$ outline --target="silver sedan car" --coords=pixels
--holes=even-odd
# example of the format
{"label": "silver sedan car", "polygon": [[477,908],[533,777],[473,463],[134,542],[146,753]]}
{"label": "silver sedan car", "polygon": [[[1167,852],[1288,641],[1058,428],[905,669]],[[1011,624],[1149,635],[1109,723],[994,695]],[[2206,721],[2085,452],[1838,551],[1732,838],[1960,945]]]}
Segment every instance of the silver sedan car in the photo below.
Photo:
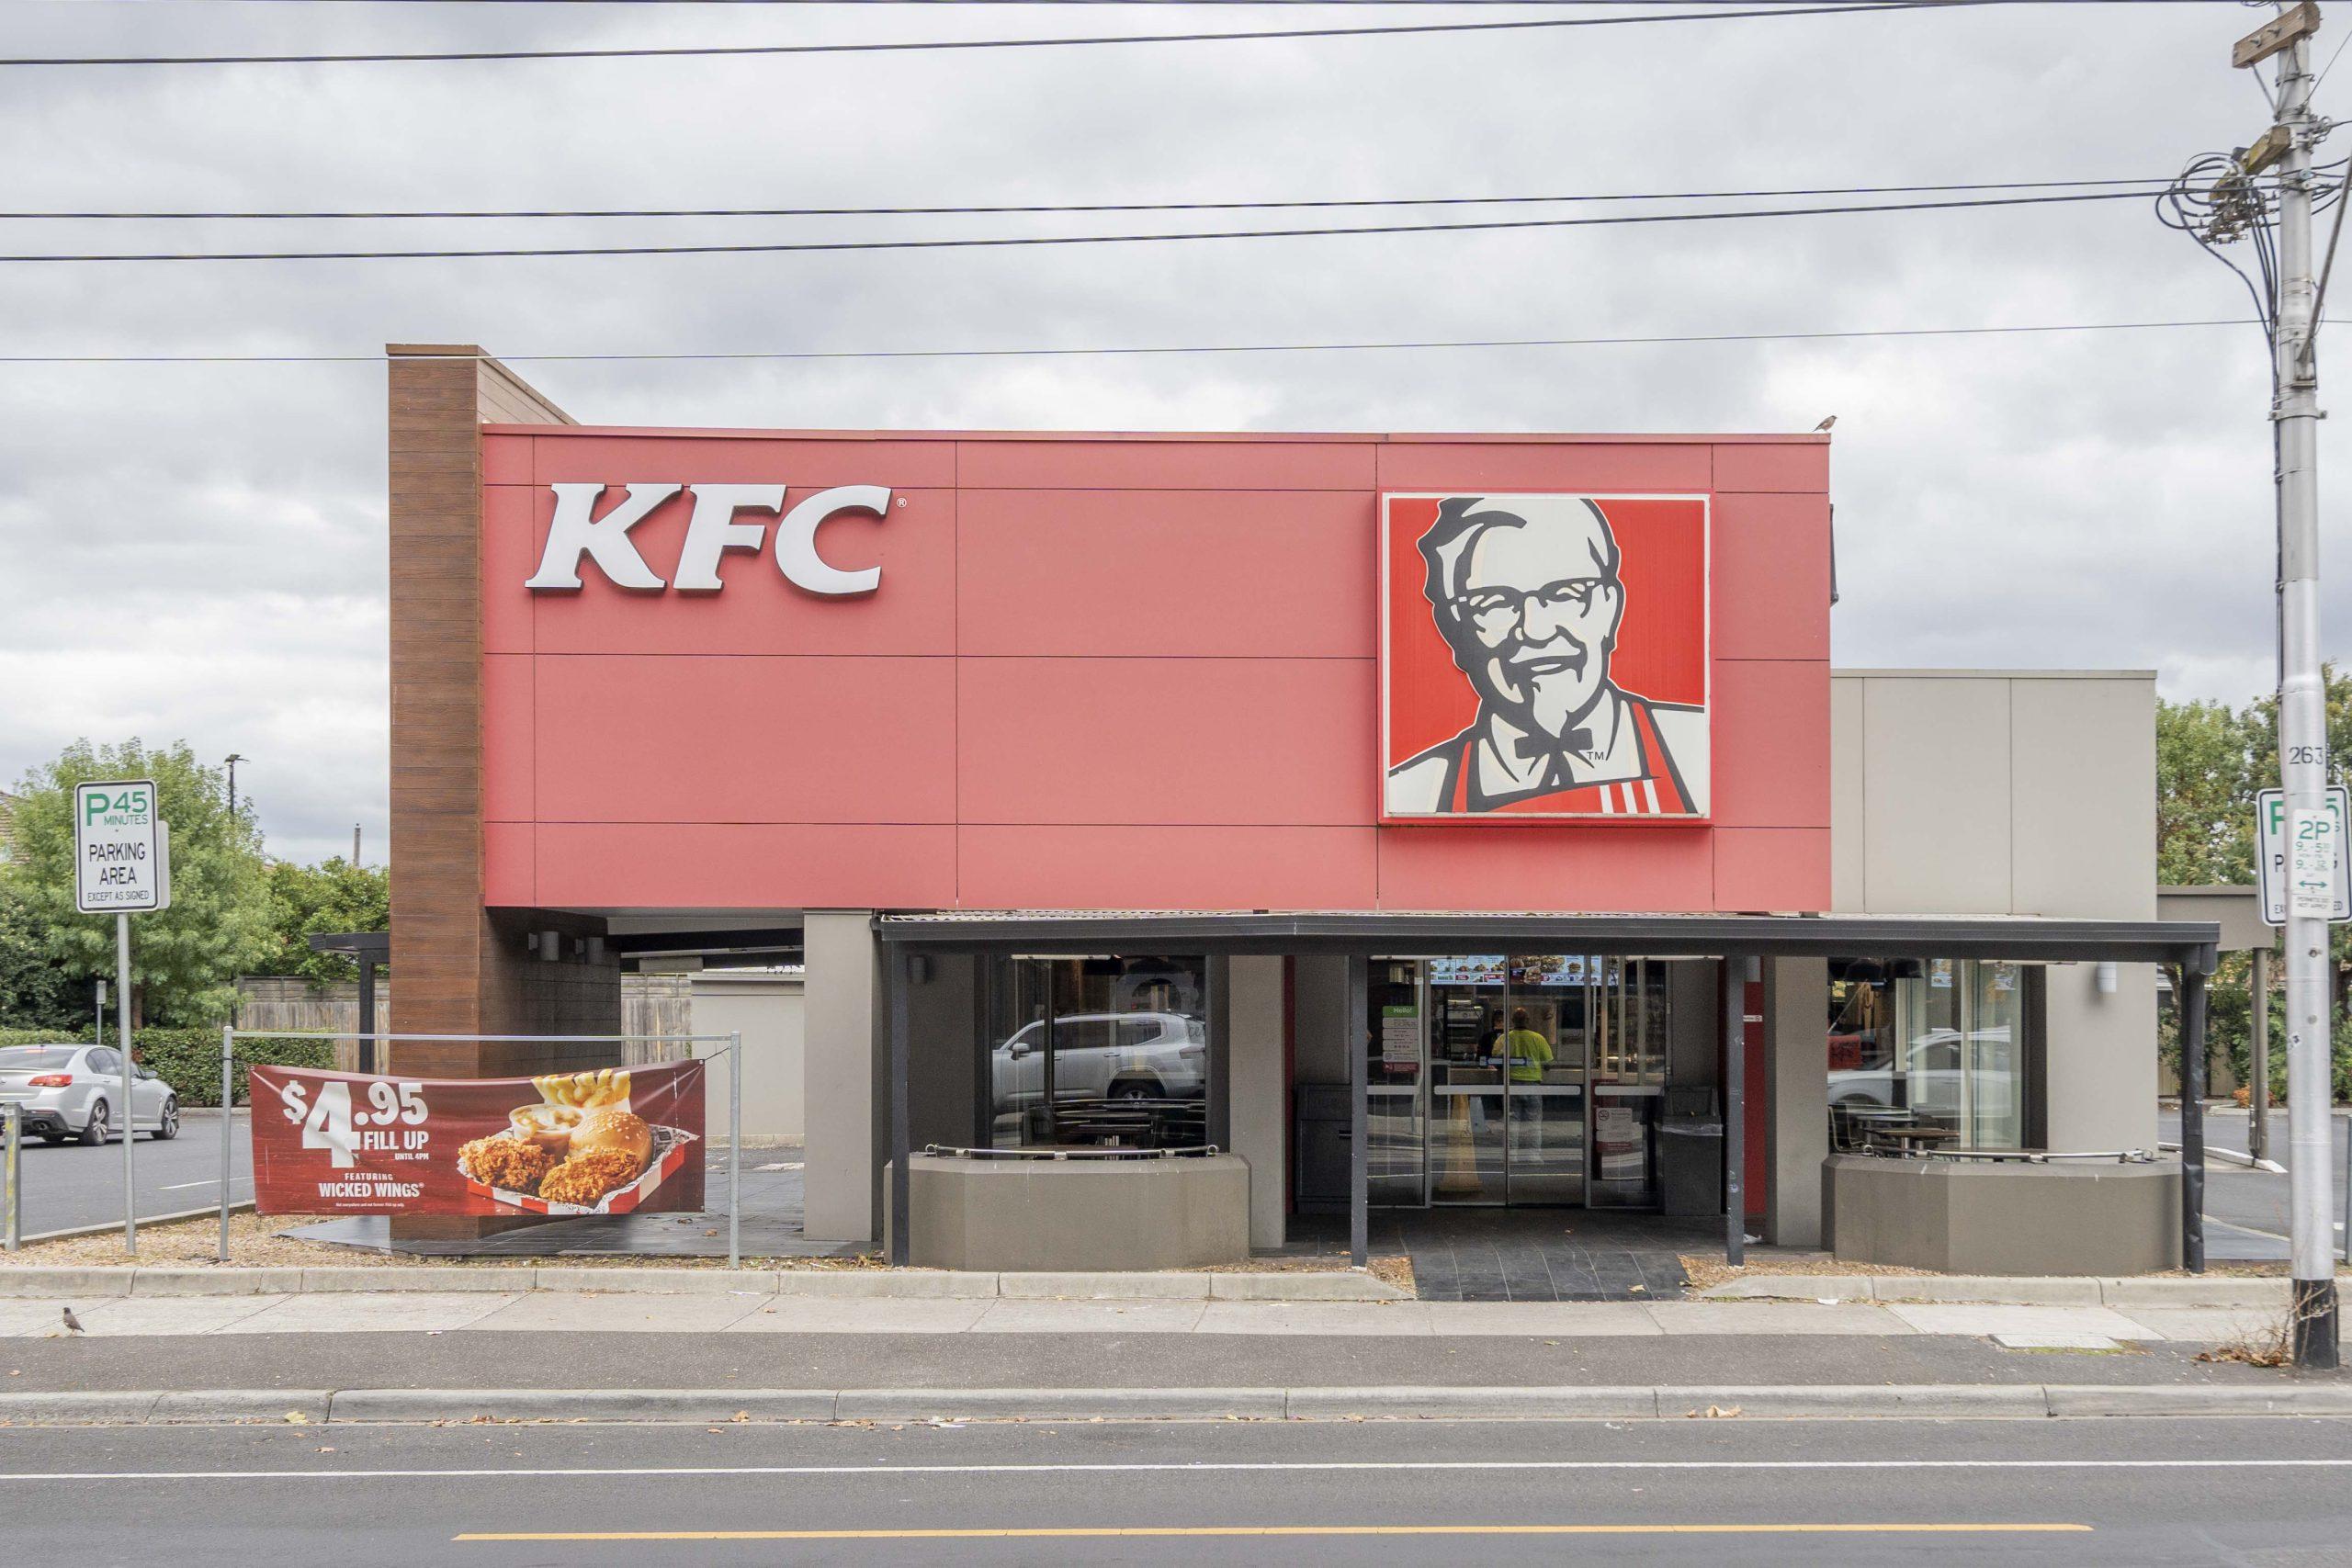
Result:
{"label": "silver sedan car", "polygon": [[114,1047],[64,1043],[0,1047],[0,1103],[19,1107],[24,1131],[56,1143],[74,1137],[87,1145],[105,1145],[119,1129],[150,1132],[158,1141],[175,1138],[179,1132],[180,1115],[176,1096],[171,1086],[145,1066],[134,1066],[130,1116],[123,1114],[122,1055]]}

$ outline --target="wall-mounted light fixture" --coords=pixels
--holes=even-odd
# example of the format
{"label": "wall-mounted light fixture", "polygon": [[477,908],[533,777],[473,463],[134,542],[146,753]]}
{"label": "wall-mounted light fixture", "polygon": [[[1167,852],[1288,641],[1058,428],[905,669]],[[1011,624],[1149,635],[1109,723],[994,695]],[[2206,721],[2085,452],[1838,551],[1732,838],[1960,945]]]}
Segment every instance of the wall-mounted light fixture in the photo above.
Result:
{"label": "wall-mounted light fixture", "polygon": [[2119,988],[2119,976],[2118,964],[2112,961],[2100,961],[2095,966],[2095,983],[2097,991],[2102,995],[2115,995]]}

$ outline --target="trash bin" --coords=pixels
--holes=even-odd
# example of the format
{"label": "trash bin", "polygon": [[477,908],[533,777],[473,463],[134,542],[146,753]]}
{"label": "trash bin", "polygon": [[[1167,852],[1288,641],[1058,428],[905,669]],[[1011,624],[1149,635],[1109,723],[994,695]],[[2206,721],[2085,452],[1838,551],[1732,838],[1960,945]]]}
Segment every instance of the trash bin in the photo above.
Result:
{"label": "trash bin", "polygon": [[1656,1129],[1662,1213],[1668,1217],[1705,1217],[1723,1213],[1724,1125],[1720,1121],[1687,1121],[1664,1122]]}

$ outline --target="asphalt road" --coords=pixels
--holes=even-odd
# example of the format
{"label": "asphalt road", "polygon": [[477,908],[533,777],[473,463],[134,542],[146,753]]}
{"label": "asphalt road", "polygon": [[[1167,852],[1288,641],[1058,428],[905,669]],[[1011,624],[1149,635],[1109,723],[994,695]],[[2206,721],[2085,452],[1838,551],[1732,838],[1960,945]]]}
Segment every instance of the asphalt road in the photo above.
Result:
{"label": "asphalt road", "polygon": [[1380,1564],[1594,1562],[1647,1563],[2122,1565],[2333,1563],[2352,1552],[2352,1423],[2277,1418],[2256,1421],[1765,1422],[1734,1419],[1658,1424],[1166,1423],[657,1427],[67,1428],[0,1430],[0,1506],[13,1558],[36,1562],[439,1564],[956,1564],[1254,1562]]}
{"label": "asphalt road", "polygon": [[[2206,1207],[2209,1258],[2215,1260],[2284,1259],[2288,1255],[2288,1178],[2282,1174],[2259,1171],[2213,1158],[2208,1164]],[[2209,1108],[2206,1118],[2207,1144],[2244,1151],[2248,1148],[2249,1115],[2234,1108]],[[2333,1146],[2331,1186],[2337,1224],[2335,1235],[2340,1247],[2347,1117],[2332,1115]],[[2275,1109],[2269,1117],[2270,1158],[2285,1165],[2289,1151],[2288,1113]],[[2178,1112],[2167,1105],[2159,1111],[2159,1136],[2166,1142],[2177,1143],[2180,1133]]]}
{"label": "asphalt road", "polygon": [[[124,1153],[119,1140],[98,1148],[74,1144],[53,1145],[28,1139],[21,1155],[24,1188],[23,1227],[27,1235],[122,1220]],[[219,1196],[220,1122],[217,1111],[186,1110],[179,1138],[161,1143],[146,1133],[139,1136],[133,1157],[142,1217],[182,1212],[216,1203]],[[252,1198],[250,1144],[240,1111],[232,1140],[232,1201]]]}

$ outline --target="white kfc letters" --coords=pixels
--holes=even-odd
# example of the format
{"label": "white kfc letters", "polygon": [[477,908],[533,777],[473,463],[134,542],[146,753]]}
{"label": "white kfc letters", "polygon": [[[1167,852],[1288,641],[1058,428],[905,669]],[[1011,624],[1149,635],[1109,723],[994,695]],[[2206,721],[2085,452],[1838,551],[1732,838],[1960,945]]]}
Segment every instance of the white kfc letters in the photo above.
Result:
{"label": "white kfc letters", "polygon": [[[759,551],[768,536],[764,521],[737,519],[740,513],[782,513],[775,526],[774,552],[778,569],[787,581],[806,592],[834,597],[871,593],[879,587],[880,568],[847,571],[827,563],[817,548],[817,532],[826,520],[848,511],[887,517],[893,495],[888,486],[850,485],[821,490],[784,511],[787,487],[782,484],[628,483],[626,496],[598,517],[594,509],[610,486],[597,482],[552,483],[556,510],[538,567],[525,585],[533,592],[574,592],[581,589],[580,562],[590,558],[608,580],[621,588],[658,592],[672,587],[684,593],[715,593],[723,588],[718,568],[726,551]],[[648,566],[630,537],[630,529],[684,490],[690,490],[695,500],[673,579],[666,582]]]}

